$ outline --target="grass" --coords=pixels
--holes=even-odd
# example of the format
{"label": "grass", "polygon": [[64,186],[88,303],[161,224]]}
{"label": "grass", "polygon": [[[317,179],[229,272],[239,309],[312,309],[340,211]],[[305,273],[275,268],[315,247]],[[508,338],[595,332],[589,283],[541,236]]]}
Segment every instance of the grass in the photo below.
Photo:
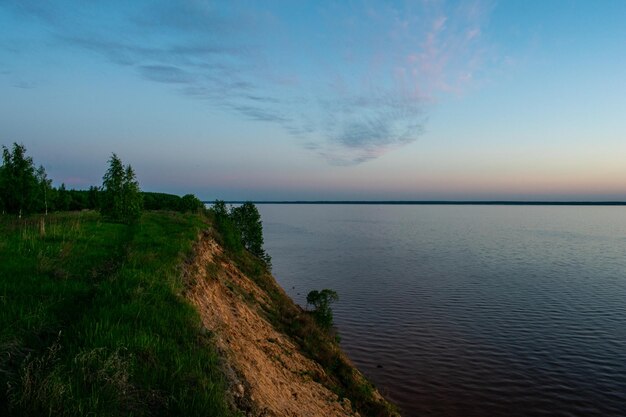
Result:
{"label": "grass", "polygon": [[0,216],[0,415],[25,416],[121,416],[227,416],[231,414],[226,403],[226,390],[218,359],[209,336],[202,330],[199,316],[181,295],[184,288],[180,268],[199,232],[207,226],[202,216],[164,212],[146,212],[134,226],[103,222],[96,212],[49,214],[42,225],[40,216],[20,220],[7,216]]}

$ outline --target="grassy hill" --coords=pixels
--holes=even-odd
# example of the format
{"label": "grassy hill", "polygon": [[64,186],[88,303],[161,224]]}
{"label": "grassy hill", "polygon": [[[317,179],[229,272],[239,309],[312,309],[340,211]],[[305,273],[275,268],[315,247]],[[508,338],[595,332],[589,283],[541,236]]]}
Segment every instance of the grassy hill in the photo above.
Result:
{"label": "grassy hill", "polygon": [[184,288],[180,266],[189,254],[199,232],[208,226],[200,215],[148,211],[135,226],[105,222],[93,211],[49,215],[42,224],[40,215],[18,221],[15,217],[0,216],[0,415],[24,416],[45,415],[63,416],[78,415],[115,416],[121,415],[224,416],[231,414],[225,400],[225,385],[213,345],[202,327],[197,313],[181,295]]}
{"label": "grassy hill", "polygon": [[[346,358],[331,333],[317,325],[313,317],[292,302],[268,272],[266,260],[240,247],[228,249],[228,228],[213,228],[212,213],[145,212],[135,224],[107,222],[97,212],[83,211],[30,216],[22,219],[6,215],[0,216],[0,416],[211,416],[260,415],[273,403],[276,415],[303,408],[336,410],[327,416],[347,415],[394,416],[398,414]],[[297,395],[274,387],[283,376],[289,377],[279,386],[289,386]],[[277,375],[270,382],[253,384],[270,375]],[[251,365],[246,350],[258,354]],[[212,293],[221,295],[208,302]],[[249,388],[241,395],[242,384]],[[282,396],[285,402],[275,403]]]}

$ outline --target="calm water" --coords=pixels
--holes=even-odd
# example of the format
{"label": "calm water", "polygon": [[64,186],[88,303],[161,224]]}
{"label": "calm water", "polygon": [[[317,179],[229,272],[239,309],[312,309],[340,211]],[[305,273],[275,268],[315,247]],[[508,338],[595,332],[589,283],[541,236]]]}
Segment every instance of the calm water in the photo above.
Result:
{"label": "calm water", "polygon": [[626,207],[439,206],[259,205],[265,228],[266,249],[273,256],[274,274],[285,289],[301,306],[310,289],[334,288],[341,297],[334,310],[344,349],[363,372],[409,416],[626,416]]}

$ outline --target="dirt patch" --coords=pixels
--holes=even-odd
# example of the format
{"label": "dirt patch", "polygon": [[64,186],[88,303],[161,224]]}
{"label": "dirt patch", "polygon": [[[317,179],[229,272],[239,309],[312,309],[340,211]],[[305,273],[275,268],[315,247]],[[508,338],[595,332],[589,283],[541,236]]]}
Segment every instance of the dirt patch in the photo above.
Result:
{"label": "dirt patch", "polygon": [[260,306],[269,302],[268,296],[252,281],[239,271],[237,267],[225,258],[219,245],[210,236],[203,236],[197,247],[197,255],[188,270],[190,287],[186,295],[200,313],[204,326],[215,334],[216,343],[230,369],[226,372],[231,380],[233,398],[239,409],[249,416],[322,416],[326,417],[343,416],[358,416],[352,411],[349,401],[343,400],[324,386],[314,380],[314,376],[324,376],[324,370],[315,362],[302,355],[295,344],[286,336],[275,329],[262,315]]}

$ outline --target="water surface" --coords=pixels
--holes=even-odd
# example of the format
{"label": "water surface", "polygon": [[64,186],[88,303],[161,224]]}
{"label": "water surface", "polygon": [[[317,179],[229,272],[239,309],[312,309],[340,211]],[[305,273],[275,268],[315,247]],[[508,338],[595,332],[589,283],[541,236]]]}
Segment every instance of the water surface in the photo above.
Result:
{"label": "water surface", "polygon": [[314,205],[258,205],[264,221],[266,248],[272,257],[276,279],[297,302],[304,306],[306,294],[313,289],[332,288],[340,294],[340,300],[333,308],[345,351],[368,377],[409,416],[626,416],[626,207]]}

